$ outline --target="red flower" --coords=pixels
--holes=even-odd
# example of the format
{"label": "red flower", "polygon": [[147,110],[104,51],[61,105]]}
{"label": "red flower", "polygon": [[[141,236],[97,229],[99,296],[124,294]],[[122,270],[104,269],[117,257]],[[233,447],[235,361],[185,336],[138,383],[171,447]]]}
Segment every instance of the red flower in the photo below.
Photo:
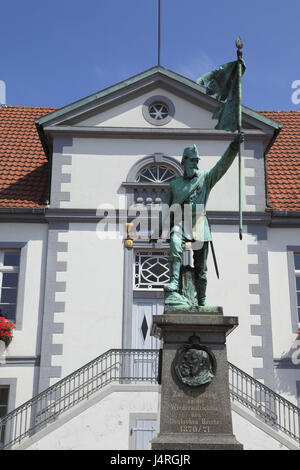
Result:
{"label": "red flower", "polygon": [[5,318],[4,317],[0,317],[0,340],[10,339],[8,338],[12,337],[12,330],[16,328],[16,327],[13,322],[11,322]]}

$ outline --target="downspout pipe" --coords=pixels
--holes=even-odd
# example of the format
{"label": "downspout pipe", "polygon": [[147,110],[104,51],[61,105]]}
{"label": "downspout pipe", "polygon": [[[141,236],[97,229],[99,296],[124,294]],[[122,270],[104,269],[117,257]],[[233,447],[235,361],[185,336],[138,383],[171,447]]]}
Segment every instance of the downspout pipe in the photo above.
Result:
{"label": "downspout pipe", "polygon": [[268,144],[264,153],[264,167],[265,185],[266,205],[267,210],[268,208],[272,210],[273,211],[271,212],[279,210],[269,202],[268,183],[267,159],[267,155],[273,144],[280,133],[284,125],[280,124],[278,129],[275,129],[272,137]]}
{"label": "downspout pipe", "polygon": [[50,205],[51,191],[52,169],[52,147],[47,138],[44,132],[43,126],[38,123],[35,119],[35,123],[39,137],[49,165],[48,176],[48,186],[47,201],[44,201],[45,205]]}

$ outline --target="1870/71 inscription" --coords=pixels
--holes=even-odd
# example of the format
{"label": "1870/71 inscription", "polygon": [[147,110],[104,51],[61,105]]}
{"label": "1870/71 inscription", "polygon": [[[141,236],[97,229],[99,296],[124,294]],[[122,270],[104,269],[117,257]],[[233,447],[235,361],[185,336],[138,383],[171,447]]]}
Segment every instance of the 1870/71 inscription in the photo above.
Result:
{"label": "1870/71 inscription", "polygon": [[207,347],[200,345],[200,338],[196,336],[189,337],[189,343],[185,344],[177,350],[177,352],[173,362],[173,369],[178,380],[183,384],[192,387],[198,387],[210,383],[214,377],[216,370],[216,360],[212,352]]}

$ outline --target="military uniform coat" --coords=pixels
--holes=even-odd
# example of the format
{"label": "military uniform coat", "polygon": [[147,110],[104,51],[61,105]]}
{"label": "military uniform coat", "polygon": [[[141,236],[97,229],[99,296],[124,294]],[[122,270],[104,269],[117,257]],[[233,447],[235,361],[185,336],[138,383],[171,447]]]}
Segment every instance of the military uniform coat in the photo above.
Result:
{"label": "military uniform coat", "polygon": [[210,191],[226,172],[231,165],[238,151],[238,146],[233,143],[231,143],[223,155],[216,164],[210,171],[198,170],[196,176],[192,178],[181,176],[171,181],[165,196],[164,201],[165,206],[162,210],[160,222],[160,233],[168,227],[169,213],[168,209],[177,204],[181,207],[183,213],[184,205],[189,205],[192,212],[191,223],[187,225],[186,220],[177,220],[175,215],[173,224],[171,221],[171,232],[175,225],[182,230],[183,236],[188,240],[211,241],[211,234],[210,229],[206,215],[206,207]]}

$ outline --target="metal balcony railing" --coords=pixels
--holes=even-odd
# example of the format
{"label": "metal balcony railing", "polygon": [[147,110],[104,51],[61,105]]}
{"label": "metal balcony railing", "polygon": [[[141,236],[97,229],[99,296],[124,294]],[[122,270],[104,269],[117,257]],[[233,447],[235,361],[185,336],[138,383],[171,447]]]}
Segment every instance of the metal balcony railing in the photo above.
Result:
{"label": "metal balcony railing", "polygon": [[[113,383],[127,384],[138,383],[157,383],[159,350],[119,350],[115,349],[108,351],[69,375],[11,412],[0,420],[0,434],[2,442],[2,449],[9,449],[19,444],[27,437],[31,436],[48,424],[55,421],[57,417],[73,407],[107,385]],[[281,431],[300,444],[300,409],[240,369],[229,363],[229,383],[231,398],[237,401],[252,411],[256,417],[277,431]]]}
{"label": "metal balcony railing", "polygon": [[157,383],[159,350],[110,350],[95,359],[69,375],[11,412],[0,420],[0,436],[2,436],[2,449],[9,449],[15,445],[21,443],[26,437],[31,436],[46,425],[52,422],[60,415],[76,405],[107,385],[113,383],[138,383],[142,382]]}
{"label": "metal balcony railing", "polygon": [[231,399],[237,401],[253,411],[256,417],[261,419],[264,423],[272,427],[276,431],[280,431],[287,435],[294,440],[300,445],[300,409],[296,406],[263,384],[229,362],[229,379]]}

